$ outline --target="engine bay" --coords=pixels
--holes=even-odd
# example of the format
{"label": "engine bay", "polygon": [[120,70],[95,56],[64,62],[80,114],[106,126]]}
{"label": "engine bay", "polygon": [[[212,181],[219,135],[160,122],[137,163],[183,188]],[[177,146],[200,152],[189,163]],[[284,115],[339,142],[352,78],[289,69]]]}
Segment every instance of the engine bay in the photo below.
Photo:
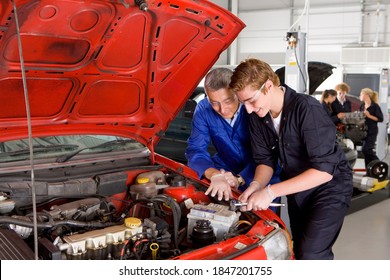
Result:
{"label": "engine bay", "polygon": [[[247,233],[260,218],[249,211],[244,213],[230,210],[227,202],[215,201],[204,193],[204,186],[181,175],[163,170],[132,170],[98,175],[94,177],[55,181],[36,181],[34,185],[36,197],[36,221],[39,259],[65,259],[74,260],[91,259],[158,260],[175,258],[185,253]],[[13,258],[31,259],[34,251],[34,226],[32,198],[33,188],[31,182],[23,180],[5,180],[0,183],[0,222],[2,243],[18,244],[19,248],[7,247],[3,254],[15,254],[17,250],[21,255]]]}

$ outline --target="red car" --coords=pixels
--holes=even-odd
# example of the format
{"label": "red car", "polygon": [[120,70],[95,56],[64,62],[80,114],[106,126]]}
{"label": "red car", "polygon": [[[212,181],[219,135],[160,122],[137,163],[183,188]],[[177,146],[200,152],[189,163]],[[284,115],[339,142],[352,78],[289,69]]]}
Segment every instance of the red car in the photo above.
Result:
{"label": "red car", "polygon": [[245,26],[236,16],[206,0],[193,1],[181,0],[174,1],[64,0],[17,0],[0,3],[0,216],[0,259],[121,259],[125,260],[198,259],[293,259],[291,238],[283,221],[271,211],[243,212],[231,208],[228,202],[218,201],[204,194],[209,182],[197,179],[196,173],[184,165],[155,153],[154,148],[168,126],[202,78]]}

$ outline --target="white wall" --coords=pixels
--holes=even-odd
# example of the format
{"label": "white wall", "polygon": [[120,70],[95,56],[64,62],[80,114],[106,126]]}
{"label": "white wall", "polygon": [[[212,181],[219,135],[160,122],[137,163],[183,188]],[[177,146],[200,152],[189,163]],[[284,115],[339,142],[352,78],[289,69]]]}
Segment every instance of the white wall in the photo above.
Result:
{"label": "white wall", "polygon": [[[311,0],[308,11],[294,27],[292,31],[296,31],[298,28],[307,33],[308,43],[308,61],[319,61],[334,64],[340,64],[341,48],[346,46],[369,47],[377,47],[390,46],[390,0],[385,0]],[[248,26],[242,31],[237,40],[238,44],[236,59],[232,64],[236,64],[243,59],[251,56],[262,58],[271,64],[283,64],[286,45],[284,38],[292,24],[303,14],[304,0],[285,1],[279,0],[268,1],[262,0],[211,0],[216,4],[233,10]],[[228,60],[226,52],[217,64],[227,64]]]}
{"label": "white wall", "polygon": [[[308,60],[328,63],[336,67],[334,74],[325,81],[318,89],[320,91],[327,88],[332,88],[336,84],[342,81],[343,73],[351,67],[363,72],[368,67],[390,68],[390,55],[376,55],[380,53],[390,53],[390,0],[310,0],[308,13],[303,14],[304,0],[274,0],[270,1],[262,0],[211,0],[215,3],[225,8],[229,8],[236,12],[238,16],[247,26],[240,34],[237,39],[237,45],[234,57],[235,62],[230,60],[229,52],[223,53],[216,65],[236,65],[242,60],[249,57],[256,57],[266,61],[276,69],[284,65],[287,45],[285,38],[288,31],[295,31],[299,29],[307,33],[308,49]],[[359,54],[345,62],[342,58],[346,47],[373,49],[364,58]],[[291,30],[291,25],[304,15]]]}
{"label": "white wall", "polygon": [[[349,6],[323,7],[310,8],[309,15],[305,14],[299,22],[293,27],[292,31],[300,30],[307,33],[308,45],[308,60],[325,62],[331,64],[340,64],[341,47],[350,46],[366,46],[370,47],[377,46],[386,46],[390,45],[390,39],[388,33],[390,22],[388,15],[390,10],[390,5],[381,5],[379,13],[373,13],[361,14],[361,5],[347,5]],[[241,60],[249,56],[253,56],[265,59],[272,64],[280,64],[284,63],[284,55],[287,43],[283,40],[291,26],[291,22],[295,22],[302,13],[302,10],[295,10],[292,14],[291,9],[281,9],[277,10],[263,10],[239,12],[238,16],[248,25],[240,34],[238,40],[238,60]],[[366,11],[372,11],[368,7]]]}

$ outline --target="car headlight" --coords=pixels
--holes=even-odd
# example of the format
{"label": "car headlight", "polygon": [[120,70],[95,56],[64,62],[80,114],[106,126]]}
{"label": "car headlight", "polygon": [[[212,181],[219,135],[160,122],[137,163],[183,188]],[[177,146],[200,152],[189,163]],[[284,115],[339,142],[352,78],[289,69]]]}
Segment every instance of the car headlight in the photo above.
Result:
{"label": "car headlight", "polygon": [[278,228],[268,235],[266,239],[263,240],[262,245],[267,255],[267,260],[286,260],[291,259],[293,255],[292,244],[289,237],[289,233],[285,230],[280,228]]}

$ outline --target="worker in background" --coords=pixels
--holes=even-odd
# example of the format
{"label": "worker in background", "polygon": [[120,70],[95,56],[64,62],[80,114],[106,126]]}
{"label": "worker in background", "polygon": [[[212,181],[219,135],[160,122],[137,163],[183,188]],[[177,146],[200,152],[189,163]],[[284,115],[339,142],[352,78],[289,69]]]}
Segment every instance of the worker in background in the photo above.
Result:
{"label": "worker in background", "polygon": [[[231,80],[230,87],[237,95],[240,102],[244,104],[249,116],[249,123],[251,138],[252,153],[257,166],[254,178],[249,187],[240,195],[239,199],[248,205],[240,207],[242,211],[266,209],[275,197],[287,195],[289,219],[293,240],[294,252],[296,259],[334,259],[332,247],[336,240],[341,229],[346,212],[350,204],[353,189],[351,168],[342,150],[336,143],[336,129],[319,102],[313,96],[298,93],[286,85],[281,85],[278,77],[268,64],[258,59],[247,59],[240,63],[235,69]],[[282,168],[281,182],[272,185],[268,183],[279,161]]]}
{"label": "worker in background", "polygon": [[331,89],[328,89],[323,91],[320,102],[322,105],[322,106],[329,116],[334,124],[336,125],[338,124],[340,120],[337,115],[336,116],[333,112],[332,105],[335,101],[337,98],[337,93],[335,90]]}
{"label": "worker in background", "polygon": [[350,89],[349,85],[346,83],[340,83],[335,86],[335,91],[337,92],[337,96],[336,100],[332,103],[332,110],[333,114],[337,116],[340,120],[344,118],[346,112],[351,112],[352,110],[351,102],[345,96],[349,93]]}
{"label": "worker in background", "polygon": [[378,104],[378,93],[369,88],[363,88],[360,93],[360,99],[363,103],[360,108],[360,111],[364,112],[365,116],[365,121],[367,128],[367,136],[363,139],[362,152],[364,154],[365,166],[366,168],[371,161],[375,160],[379,160],[377,156],[375,151],[376,141],[378,133],[378,122],[383,122],[383,114],[379,105]]}
{"label": "worker in background", "polygon": [[[200,178],[206,178],[211,181],[210,186],[206,192],[212,196],[217,196],[219,200],[223,199],[227,200],[232,198],[232,193],[231,188],[236,187],[241,191],[245,190],[247,186],[253,179],[256,167],[251,154],[249,129],[248,128],[248,116],[243,105],[238,102],[236,95],[232,92],[228,88],[233,71],[227,68],[217,68],[211,71],[206,75],[204,85],[207,97],[199,102],[195,110],[192,123],[192,131],[188,141],[186,152],[189,167],[195,170]],[[215,155],[210,155],[208,148],[211,141],[217,151]],[[272,177],[272,184],[280,181],[278,174]]]}
{"label": "worker in background", "polygon": [[[346,137],[345,132],[345,126],[342,121],[345,117],[345,113],[348,113],[352,111],[352,106],[351,101],[347,99],[346,95],[348,94],[350,90],[350,86],[346,83],[343,82],[338,84],[335,87],[336,93],[337,91],[337,96],[336,100],[332,103],[332,114],[333,116],[337,116],[338,120],[335,124],[337,128],[337,132],[344,137]],[[334,117],[332,120],[335,121]]]}

